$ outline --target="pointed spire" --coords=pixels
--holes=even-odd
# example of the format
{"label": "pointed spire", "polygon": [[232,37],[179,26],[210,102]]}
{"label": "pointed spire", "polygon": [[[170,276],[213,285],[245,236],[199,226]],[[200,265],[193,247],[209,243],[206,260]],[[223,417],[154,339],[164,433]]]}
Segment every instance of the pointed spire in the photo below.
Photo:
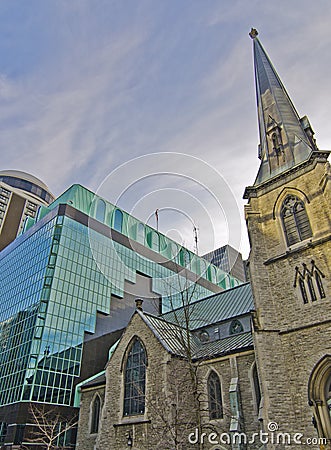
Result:
{"label": "pointed spire", "polygon": [[259,156],[261,163],[254,185],[258,185],[262,183],[308,159],[312,151],[317,150],[311,127],[307,117],[300,118],[286,90],[268,56],[258,38],[258,31],[252,28],[249,34],[253,41],[254,63],[258,116],[260,140],[259,151]]}

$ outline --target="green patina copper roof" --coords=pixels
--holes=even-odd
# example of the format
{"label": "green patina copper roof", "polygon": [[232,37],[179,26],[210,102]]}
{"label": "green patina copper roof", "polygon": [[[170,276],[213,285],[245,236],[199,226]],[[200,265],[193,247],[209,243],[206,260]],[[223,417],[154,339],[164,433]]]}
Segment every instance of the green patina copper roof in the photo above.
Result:
{"label": "green patina copper roof", "polygon": [[[248,314],[252,310],[254,309],[253,298],[250,283],[246,283],[231,289],[230,289],[195,302],[190,305],[190,328],[194,330],[205,327],[209,325],[219,323],[237,316]],[[177,323],[184,321],[184,308],[179,308],[163,315],[162,317],[168,321],[174,321]]]}
{"label": "green patina copper roof", "polygon": [[[185,328],[156,316],[137,310],[137,312],[145,323],[151,330],[162,345],[168,352],[174,355],[182,357],[188,357],[188,351],[193,360],[211,358],[235,352],[246,350],[253,347],[253,340],[251,331],[233,335],[214,341],[206,343],[201,342],[197,336],[191,332],[188,332]],[[205,298],[202,302],[206,301]]]}

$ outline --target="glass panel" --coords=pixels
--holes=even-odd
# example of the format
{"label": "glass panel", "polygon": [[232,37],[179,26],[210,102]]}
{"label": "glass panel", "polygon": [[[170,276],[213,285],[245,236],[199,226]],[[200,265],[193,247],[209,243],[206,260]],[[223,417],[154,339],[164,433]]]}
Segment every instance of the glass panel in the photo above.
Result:
{"label": "glass panel", "polygon": [[96,214],[96,218],[98,221],[103,222],[105,221],[106,205],[104,201],[100,199],[98,199],[97,203]]}
{"label": "glass panel", "polygon": [[117,208],[114,212],[113,227],[116,231],[122,232],[123,218],[123,212],[118,209]]}
{"label": "glass panel", "polygon": [[137,241],[142,244],[145,244],[145,225],[143,223],[139,223],[137,226]]}
{"label": "glass panel", "polygon": [[159,251],[159,236],[157,232],[155,231],[150,231],[148,234],[147,242],[148,242],[149,247],[156,251]]}

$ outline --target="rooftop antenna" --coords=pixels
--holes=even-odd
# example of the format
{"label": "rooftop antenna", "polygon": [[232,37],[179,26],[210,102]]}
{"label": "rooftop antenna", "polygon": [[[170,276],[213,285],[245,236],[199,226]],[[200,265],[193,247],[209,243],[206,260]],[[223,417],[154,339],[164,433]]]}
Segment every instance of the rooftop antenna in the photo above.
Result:
{"label": "rooftop antenna", "polygon": [[198,255],[198,228],[194,225],[193,225],[194,241],[195,245],[194,249],[196,254]]}
{"label": "rooftop antenna", "polygon": [[158,232],[159,229],[159,209],[157,209],[155,210],[156,224],[156,228]]}

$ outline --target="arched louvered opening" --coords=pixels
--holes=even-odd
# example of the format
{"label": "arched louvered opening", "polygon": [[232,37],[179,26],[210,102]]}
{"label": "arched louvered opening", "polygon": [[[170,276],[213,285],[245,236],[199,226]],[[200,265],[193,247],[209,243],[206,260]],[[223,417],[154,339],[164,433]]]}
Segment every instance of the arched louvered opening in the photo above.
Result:
{"label": "arched louvered opening", "polygon": [[312,233],[307,213],[305,207],[304,202],[297,197],[293,195],[288,195],[284,201],[281,210],[281,216],[284,230],[287,242],[289,246],[309,238],[312,236]]}

